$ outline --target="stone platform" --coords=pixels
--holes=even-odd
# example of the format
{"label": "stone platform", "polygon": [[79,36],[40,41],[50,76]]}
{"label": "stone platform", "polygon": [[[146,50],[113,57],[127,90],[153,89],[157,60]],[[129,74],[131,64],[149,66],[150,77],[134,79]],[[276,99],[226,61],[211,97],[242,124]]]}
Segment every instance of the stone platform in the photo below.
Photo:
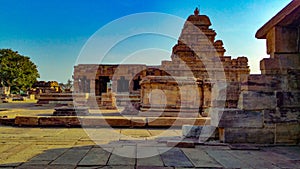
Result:
{"label": "stone platform", "polygon": [[82,107],[75,108],[73,107],[59,107],[54,109],[56,110],[53,112],[53,116],[84,116],[89,115],[89,111],[88,108]]}
{"label": "stone platform", "polygon": [[[196,145],[192,148],[169,147],[170,140],[176,140],[180,139],[180,130],[148,129],[108,129],[104,128],[98,129],[64,128],[29,128],[0,126],[0,155],[0,168],[13,169],[45,169],[43,168],[54,169],[60,168],[69,169],[91,169],[95,168],[112,169],[167,169],[200,168],[254,168],[295,169],[300,168],[300,146],[268,146],[246,145],[232,145],[213,143],[209,143],[201,145]],[[96,140],[97,144],[87,135],[91,132],[96,132],[103,137],[101,140]],[[136,158],[148,152],[157,154],[147,158]],[[123,157],[116,154],[118,153],[126,153],[134,158]]]}
{"label": "stone platform", "polygon": [[24,126],[39,127],[43,126],[54,127],[60,126],[63,127],[95,127],[99,126],[106,127],[180,127],[184,125],[210,125],[210,118],[200,117],[202,118],[195,118],[173,117],[133,117],[111,116],[17,116],[14,118],[2,118],[0,121],[3,125],[8,124],[19,126]]}

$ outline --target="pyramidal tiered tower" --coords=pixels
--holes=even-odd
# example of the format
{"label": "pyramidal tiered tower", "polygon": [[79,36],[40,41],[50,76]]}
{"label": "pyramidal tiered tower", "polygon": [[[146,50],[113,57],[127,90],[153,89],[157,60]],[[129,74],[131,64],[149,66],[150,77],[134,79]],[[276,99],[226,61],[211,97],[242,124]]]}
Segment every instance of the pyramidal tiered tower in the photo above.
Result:
{"label": "pyramidal tiered tower", "polygon": [[237,82],[241,80],[241,74],[249,74],[250,70],[249,71],[248,61],[246,57],[239,57],[236,59],[232,59],[228,56],[224,56],[225,51],[222,40],[215,40],[217,33],[209,27],[212,25],[210,20],[208,16],[204,15],[200,15],[199,9],[196,8],[193,15],[190,15],[187,19],[184,25],[180,36],[177,44],[173,47],[172,56],[171,55],[172,61],[171,62],[167,61],[162,61],[162,68],[169,71],[172,75],[183,76],[187,75],[186,71],[192,71],[195,78],[199,78],[199,80],[205,80],[214,78],[218,78],[218,72],[225,74],[222,80],[226,80],[228,82]]}
{"label": "pyramidal tiered tower", "polygon": [[[195,109],[198,109],[202,115],[207,115],[211,107],[219,107],[236,108],[238,103],[241,79],[250,72],[247,57],[240,57],[233,59],[229,56],[224,56],[225,51],[222,40],[215,40],[216,32],[210,28],[211,22],[208,16],[204,15],[200,15],[199,9],[196,8],[193,15],[190,15],[185,22],[177,44],[173,48],[171,57],[172,61],[163,61],[159,69],[168,73],[172,77],[160,76],[149,76],[144,79],[141,84],[142,88],[141,96],[142,108],[154,107],[162,111],[167,108],[173,111],[177,109],[186,112],[195,112]],[[160,93],[155,93],[152,91],[164,91]],[[216,95],[221,96],[216,99]]]}

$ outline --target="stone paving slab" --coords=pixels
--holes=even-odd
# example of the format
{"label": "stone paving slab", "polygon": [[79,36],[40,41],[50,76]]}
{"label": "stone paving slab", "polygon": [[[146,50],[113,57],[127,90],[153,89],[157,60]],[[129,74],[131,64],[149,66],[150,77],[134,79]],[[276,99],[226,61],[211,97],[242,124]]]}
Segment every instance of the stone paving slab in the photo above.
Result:
{"label": "stone paving slab", "polygon": [[157,147],[153,147],[147,146],[146,147],[142,146],[137,146],[137,162],[136,166],[140,166],[157,167],[163,167],[164,165],[164,164],[161,158]]}
{"label": "stone paving slab", "polygon": [[189,159],[192,163],[193,163],[194,167],[209,168],[222,168],[222,165],[217,162],[216,161],[216,160],[211,157],[204,151],[200,151],[196,149],[187,148],[183,148],[182,150],[184,153]]}
{"label": "stone paving slab", "polygon": [[[61,168],[71,169],[112,168],[121,169],[123,168],[138,169],[203,168],[288,168],[300,168],[300,146],[264,146],[257,150],[245,149],[233,150],[227,145],[212,144],[208,145],[198,145],[194,148],[177,148],[167,147],[166,140],[175,139],[180,138],[180,130],[173,130],[165,131],[161,129],[115,129],[99,128],[89,129],[89,132],[102,136],[99,142],[104,143],[100,146],[95,144],[84,130],[80,128],[17,128],[5,126],[0,126],[0,168],[24,168],[28,169]],[[122,141],[120,136],[111,136],[113,132],[118,135],[122,133],[133,134],[137,137],[143,137],[150,136],[151,140],[130,140]],[[134,158],[123,157],[118,155],[129,156]],[[147,157],[145,158],[135,158],[137,157]]]}
{"label": "stone paving slab", "polygon": [[84,157],[79,163],[78,165],[81,166],[105,166],[107,163],[111,153],[107,151],[102,149],[103,148],[92,148]]}
{"label": "stone paving slab", "polygon": [[67,151],[60,156],[51,163],[52,164],[56,165],[60,164],[73,165],[79,163],[80,159],[81,161],[87,153],[91,148],[92,147],[74,147],[76,148],[72,148]]}
{"label": "stone paving slab", "polygon": [[194,167],[192,163],[190,161],[179,148],[173,148],[167,151],[162,148],[159,148],[160,154],[161,152],[161,157],[163,161],[165,166],[172,167],[176,167],[174,166],[181,167]]}
{"label": "stone paving slab", "polygon": [[242,160],[246,163],[253,168],[259,168],[259,169],[263,168],[267,169],[270,168],[275,169],[279,169],[273,163],[268,160],[263,159],[258,157],[259,156],[255,156],[250,152],[252,151],[247,151],[238,150],[234,151],[230,151],[228,152],[237,158],[237,159]]}
{"label": "stone paving slab", "polygon": [[207,154],[213,158],[224,167],[227,168],[252,168],[252,167],[243,161],[230,154],[228,151],[220,150],[209,150],[205,152],[209,153]]}

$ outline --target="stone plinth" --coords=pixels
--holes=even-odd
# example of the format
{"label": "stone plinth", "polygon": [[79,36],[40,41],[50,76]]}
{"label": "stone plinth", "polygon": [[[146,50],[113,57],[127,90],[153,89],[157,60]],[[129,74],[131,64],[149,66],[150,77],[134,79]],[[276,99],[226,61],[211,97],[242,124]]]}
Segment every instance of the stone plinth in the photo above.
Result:
{"label": "stone plinth", "polygon": [[80,107],[76,108],[72,107],[58,107],[60,108],[55,108],[55,111],[53,112],[53,116],[85,116],[89,115],[89,112],[88,108],[84,107]]}
{"label": "stone plinth", "polygon": [[194,78],[175,77],[165,76],[148,76],[142,80],[141,84],[142,88],[141,101],[141,105],[143,109],[154,109],[162,111],[166,109],[178,109],[182,110],[195,109],[199,109],[200,105],[200,94],[198,86]]}

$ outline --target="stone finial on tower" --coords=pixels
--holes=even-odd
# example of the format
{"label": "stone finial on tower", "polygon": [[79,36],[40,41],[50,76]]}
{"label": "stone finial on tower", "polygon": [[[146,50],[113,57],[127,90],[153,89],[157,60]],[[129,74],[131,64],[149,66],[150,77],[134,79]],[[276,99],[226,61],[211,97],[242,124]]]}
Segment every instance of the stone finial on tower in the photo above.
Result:
{"label": "stone finial on tower", "polygon": [[194,12],[194,15],[197,16],[199,15],[199,11],[200,12],[198,7],[197,7]]}

